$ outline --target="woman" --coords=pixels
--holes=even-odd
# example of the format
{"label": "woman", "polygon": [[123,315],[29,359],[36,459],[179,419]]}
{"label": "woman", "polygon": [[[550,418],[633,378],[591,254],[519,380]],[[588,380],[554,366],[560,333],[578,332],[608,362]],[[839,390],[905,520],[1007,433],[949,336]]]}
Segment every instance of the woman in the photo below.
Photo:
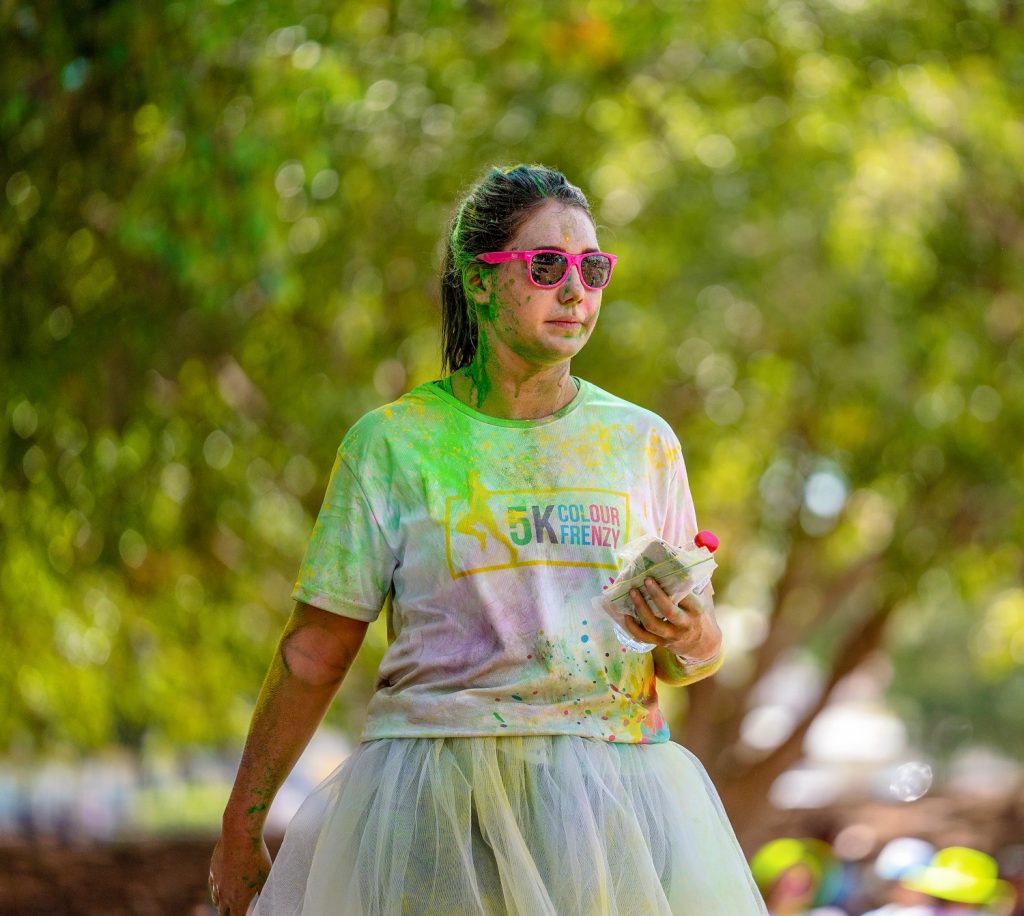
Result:
{"label": "woman", "polygon": [[211,889],[220,913],[241,914],[271,867],[261,832],[268,805],[330,703],[372,622],[389,599],[390,644],[381,665],[361,745],[306,801],[293,821],[255,909],[259,914],[686,914],[741,916],[765,911],[713,788],[694,757],[672,742],[657,703],[656,680],[683,685],[715,671],[722,640],[708,596],[690,596],[677,608],[652,584],[653,608],[636,592],[633,599],[644,625],[629,624],[633,637],[657,645],[649,654],[627,652],[592,601],[615,573],[622,544],[646,532],[682,546],[697,530],[679,443],[664,420],[570,375],[570,361],[592,334],[616,258],[600,251],[587,200],[562,174],[540,166],[493,169],[464,200],[453,221],[444,271],[442,340],[448,377],[419,387],[359,420],[344,438],[294,594],[297,602],[260,696],[211,867]]}

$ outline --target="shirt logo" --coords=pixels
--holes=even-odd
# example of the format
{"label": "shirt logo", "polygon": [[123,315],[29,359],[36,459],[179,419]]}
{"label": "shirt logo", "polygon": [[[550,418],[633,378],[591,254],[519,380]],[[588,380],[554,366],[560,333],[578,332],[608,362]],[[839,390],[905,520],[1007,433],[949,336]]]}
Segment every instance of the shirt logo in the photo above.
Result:
{"label": "shirt logo", "polygon": [[484,572],[535,565],[617,569],[616,550],[629,539],[630,507],[628,493],[596,488],[553,488],[510,490],[489,490],[480,480],[479,471],[469,473],[467,496],[448,497],[446,508],[446,553],[449,570],[453,579]]}

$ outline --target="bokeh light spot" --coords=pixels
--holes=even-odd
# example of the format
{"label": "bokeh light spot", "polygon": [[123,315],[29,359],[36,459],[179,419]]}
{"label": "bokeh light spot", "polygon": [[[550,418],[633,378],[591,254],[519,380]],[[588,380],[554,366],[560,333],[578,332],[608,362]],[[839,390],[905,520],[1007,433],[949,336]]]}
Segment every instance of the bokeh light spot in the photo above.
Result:
{"label": "bokeh light spot", "polygon": [[890,794],[896,799],[903,802],[910,802],[922,798],[931,788],[933,777],[932,768],[925,763],[914,761],[903,764],[898,767],[893,775],[889,788]]}
{"label": "bokeh light spot", "polygon": [[204,443],[203,450],[204,457],[208,465],[215,470],[222,470],[228,466],[233,455],[234,446],[229,436],[221,430],[214,430],[207,438]]}
{"label": "bokeh light spot", "polygon": [[125,564],[132,568],[140,568],[145,561],[148,553],[146,541],[140,533],[133,529],[126,529],[120,537],[118,546],[121,557]]}

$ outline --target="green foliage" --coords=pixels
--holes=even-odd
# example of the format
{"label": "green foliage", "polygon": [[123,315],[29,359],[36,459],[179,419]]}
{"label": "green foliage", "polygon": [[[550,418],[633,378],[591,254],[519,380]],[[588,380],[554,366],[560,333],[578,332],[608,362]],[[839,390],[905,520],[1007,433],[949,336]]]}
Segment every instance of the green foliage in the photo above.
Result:
{"label": "green foliage", "polygon": [[[592,195],[605,247],[621,255],[597,335],[576,365],[577,373],[665,415],[681,435],[702,520],[723,535],[723,600],[759,613],[779,639],[749,646],[751,673],[783,642],[811,644],[825,664],[878,608],[893,615],[887,646],[897,664],[894,688],[925,736],[949,716],[975,718],[974,734],[1020,752],[1020,735],[995,710],[1024,691],[1024,617],[1020,612],[1024,403],[1022,265],[1024,39],[1015,5],[981,1],[921,6],[854,0],[706,4],[599,0],[581,5],[399,2],[80,3],[1,5],[0,128],[4,198],[0,203],[0,577],[2,745],[236,741],[288,607],[288,593],[341,435],[361,413],[438,374],[436,270],[446,221],[461,190],[490,164],[537,160],[560,168]],[[355,728],[385,639],[378,628],[332,715]]]}

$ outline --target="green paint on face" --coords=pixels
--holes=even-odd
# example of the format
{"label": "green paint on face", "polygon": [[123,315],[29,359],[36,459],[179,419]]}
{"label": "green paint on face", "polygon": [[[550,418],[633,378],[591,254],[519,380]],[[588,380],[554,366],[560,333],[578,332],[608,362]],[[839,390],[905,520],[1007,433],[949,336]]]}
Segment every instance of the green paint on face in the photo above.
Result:
{"label": "green paint on face", "polygon": [[488,363],[492,354],[487,332],[487,324],[494,324],[498,316],[499,308],[497,292],[492,283],[489,299],[485,302],[477,304],[477,350],[471,363],[463,369],[463,373],[471,381],[470,398],[470,405],[480,409],[491,393],[493,388],[488,369]]}
{"label": "green paint on face", "polygon": [[477,321],[482,320],[493,321],[497,313],[498,308],[495,284],[495,271],[493,267],[488,267],[485,271],[481,271],[481,278],[487,278],[490,283],[490,295],[486,302],[476,302]]}
{"label": "green paint on face", "polygon": [[472,362],[466,367],[465,372],[471,382],[470,401],[472,406],[480,409],[491,392],[492,387],[487,368],[487,362],[490,352],[487,333],[485,328],[481,326],[478,330],[478,346]]}

